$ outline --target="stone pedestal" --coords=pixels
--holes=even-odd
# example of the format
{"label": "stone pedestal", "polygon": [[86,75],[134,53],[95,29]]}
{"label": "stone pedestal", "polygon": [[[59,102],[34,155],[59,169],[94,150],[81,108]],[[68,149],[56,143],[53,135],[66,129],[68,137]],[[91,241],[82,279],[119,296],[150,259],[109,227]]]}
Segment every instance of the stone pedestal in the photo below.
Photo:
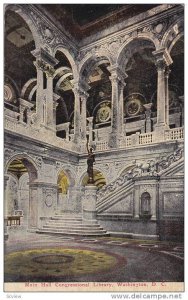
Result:
{"label": "stone pedestal", "polygon": [[90,221],[95,223],[96,221],[96,194],[97,188],[96,186],[91,184],[90,186],[89,184],[85,186],[85,197],[83,205],[83,215],[82,217],[83,221]]}
{"label": "stone pedestal", "polygon": [[29,231],[36,231],[36,230],[41,228],[42,226],[41,218],[47,217],[51,217],[54,213],[54,212],[57,208],[57,191],[58,187],[57,185],[52,183],[38,182],[33,182],[29,184],[30,193],[29,206],[29,218],[28,227]]}

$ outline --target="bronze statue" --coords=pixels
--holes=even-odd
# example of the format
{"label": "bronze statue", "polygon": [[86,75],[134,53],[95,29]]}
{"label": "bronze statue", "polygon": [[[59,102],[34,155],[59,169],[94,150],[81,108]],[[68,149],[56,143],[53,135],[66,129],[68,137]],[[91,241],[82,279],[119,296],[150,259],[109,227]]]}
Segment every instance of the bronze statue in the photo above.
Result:
{"label": "bronze statue", "polygon": [[88,176],[89,178],[87,183],[90,184],[94,184],[94,178],[93,165],[95,162],[95,156],[93,152],[93,149],[90,147],[89,149],[89,136],[85,136],[87,137],[87,149],[88,153],[87,164],[87,170]]}

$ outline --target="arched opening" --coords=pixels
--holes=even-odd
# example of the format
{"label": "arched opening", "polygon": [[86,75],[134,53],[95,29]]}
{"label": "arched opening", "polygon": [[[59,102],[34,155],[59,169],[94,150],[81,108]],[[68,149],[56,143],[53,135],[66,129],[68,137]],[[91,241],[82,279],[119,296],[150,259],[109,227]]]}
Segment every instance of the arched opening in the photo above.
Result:
{"label": "arched opening", "polygon": [[[128,76],[126,79],[126,88],[124,88],[124,122],[126,122],[126,136],[131,135],[137,132],[143,133],[146,132],[145,118],[145,114],[146,108],[152,101],[152,96],[157,87],[157,73],[155,63],[155,59],[152,53],[155,49],[155,46],[152,41],[147,40],[138,38],[131,41],[122,51],[119,57],[119,62],[123,70]],[[150,116],[151,119],[151,111],[156,115],[156,97],[151,105]],[[152,123],[149,130],[152,131]]]}
{"label": "arched opening", "polygon": [[141,213],[142,215],[146,215],[150,214],[151,210],[151,197],[149,193],[148,192],[144,192],[143,194],[142,192],[141,199]]}
{"label": "arched opening", "polygon": [[58,182],[57,180],[58,188],[58,203],[57,201],[58,208],[64,211],[68,210],[67,209],[68,203],[68,189],[70,185],[69,179],[64,170],[61,170],[58,176]]}
{"label": "arched opening", "polygon": [[169,118],[170,128],[180,127],[183,126],[184,122],[183,111],[184,113],[184,37],[182,36],[181,38],[177,40],[177,41],[172,48],[170,54],[173,61],[173,63],[170,67],[171,73],[170,71],[169,78]]}
{"label": "arched opening", "polygon": [[[20,105],[24,106],[20,101],[22,88],[31,78],[36,78],[36,69],[33,63],[33,57],[31,53],[35,48],[35,42],[34,37],[28,25],[25,21],[20,15],[13,11],[8,9],[5,14],[5,41],[4,45],[5,61],[5,72],[4,91],[5,89],[4,98],[4,104],[6,109],[14,111],[18,113],[20,112]],[[24,100],[27,101],[23,104],[27,106],[27,102],[33,102],[33,107],[36,101],[36,97],[34,93],[31,100],[28,98],[28,94],[24,94]],[[18,114],[15,114],[14,118],[18,118]],[[32,103],[29,103],[29,107],[31,107]]]}
{"label": "arched opening", "polygon": [[110,61],[107,57],[99,56],[95,56],[88,59],[84,64],[81,69],[81,76],[85,82],[89,85],[90,89],[87,92],[89,96],[88,97],[86,106],[87,114],[87,124],[90,131],[92,128],[92,132],[90,134],[93,140],[106,140],[106,127],[110,128],[111,122],[111,95],[112,91],[110,77],[110,73],[108,69],[110,65]]}
{"label": "arched opening", "polygon": [[21,157],[16,157],[11,160],[7,168],[8,179],[6,183],[5,198],[5,213],[7,218],[14,219],[14,216],[20,216],[21,225],[28,227],[33,226],[33,227],[37,225],[37,216],[38,212],[37,201],[37,196],[35,188],[33,188],[33,184],[37,178],[37,171],[35,167],[31,161],[26,158]]}
{"label": "arched opening", "polygon": [[[106,181],[105,177],[101,171],[94,169],[94,185],[97,186],[98,189],[101,189],[105,184],[106,186]],[[88,174],[85,174],[82,180],[81,184],[82,186],[86,186],[88,182],[89,176],[88,178]]]}
{"label": "arched opening", "polygon": [[74,111],[74,94],[72,90],[73,86],[73,73],[70,62],[63,52],[61,50],[57,50],[55,56],[55,57],[59,62],[55,67],[55,75],[53,83],[55,93],[59,95],[60,97],[58,101],[57,102],[56,114],[57,136],[61,138],[69,140],[70,138],[69,134],[70,132],[70,135],[73,130],[74,123],[72,121],[71,117]]}

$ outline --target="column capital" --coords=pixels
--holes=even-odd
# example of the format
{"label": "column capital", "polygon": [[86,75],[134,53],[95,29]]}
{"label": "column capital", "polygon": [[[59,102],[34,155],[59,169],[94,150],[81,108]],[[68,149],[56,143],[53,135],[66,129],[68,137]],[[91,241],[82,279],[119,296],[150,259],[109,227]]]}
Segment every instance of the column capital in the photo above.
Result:
{"label": "column capital", "polygon": [[173,63],[173,61],[167,49],[165,48],[155,51],[152,52],[156,59],[156,65],[159,70],[166,70],[164,69]]}
{"label": "column capital", "polygon": [[92,123],[94,118],[93,116],[91,117],[87,117],[87,121],[90,123]]}
{"label": "column capital", "polygon": [[127,73],[126,73],[117,65],[114,65],[110,66],[107,68],[108,70],[111,74],[111,76],[109,77],[111,81],[119,82],[125,86],[127,84],[123,81],[128,77]]}
{"label": "column capital", "polygon": [[52,77],[53,78],[55,74],[55,69],[49,65],[46,65],[45,70],[44,68],[44,72],[45,72],[47,77]]}
{"label": "column capital", "polygon": [[33,62],[36,68],[37,69],[38,69],[46,73],[47,77],[53,77],[55,73],[55,69],[50,65],[43,60],[42,59],[38,59],[34,62]]}
{"label": "column capital", "polygon": [[31,54],[36,58],[36,62],[37,60],[42,61],[46,64],[52,67],[54,67],[59,61],[45,50],[42,48],[38,48],[36,49],[32,51],[31,50]]}
{"label": "column capital", "polygon": [[89,93],[88,95],[87,90],[84,89],[84,87],[77,83],[74,83],[73,91],[75,95],[76,94],[80,97],[81,97],[83,102],[84,98],[86,101],[89,96]]}
{"label": "column capital", "polygon": [[143,105],[146,111],[151,111],[151,106],[152,108],[153,103],[148,103]]}

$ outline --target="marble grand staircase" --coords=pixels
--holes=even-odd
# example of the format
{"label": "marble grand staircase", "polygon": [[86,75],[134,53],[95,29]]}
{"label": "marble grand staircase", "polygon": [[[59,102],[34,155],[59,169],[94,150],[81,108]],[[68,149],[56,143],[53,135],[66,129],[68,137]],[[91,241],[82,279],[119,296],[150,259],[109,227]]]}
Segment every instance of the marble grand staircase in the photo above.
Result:
{"label": "marble grand staircase", "polygon": [[37,230],[37,233],[42,233],[56,235],[87,236],[105,236],[109,234],[98,224],[97,220],[92,222],[87,220],[83,220],[81,214],[66,213],[56,212],[55,215],[47,219],[45,223],[43,224],[42,228]]}

